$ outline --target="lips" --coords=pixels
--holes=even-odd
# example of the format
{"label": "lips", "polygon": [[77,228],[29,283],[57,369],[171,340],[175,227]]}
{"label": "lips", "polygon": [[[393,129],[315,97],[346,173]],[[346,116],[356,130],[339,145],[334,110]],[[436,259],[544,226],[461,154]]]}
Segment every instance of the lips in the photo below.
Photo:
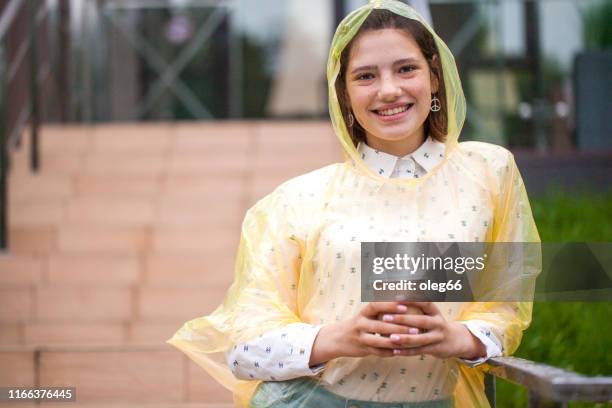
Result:
{"label": "lips", "polygon": [[404,116],[410,109],[414,105],[412,102],[407,104],[398,104],[391,106],[385,107],[381,109],[373,110],[371,111],[374,113],[381,119],[385,121],[398,119]]}

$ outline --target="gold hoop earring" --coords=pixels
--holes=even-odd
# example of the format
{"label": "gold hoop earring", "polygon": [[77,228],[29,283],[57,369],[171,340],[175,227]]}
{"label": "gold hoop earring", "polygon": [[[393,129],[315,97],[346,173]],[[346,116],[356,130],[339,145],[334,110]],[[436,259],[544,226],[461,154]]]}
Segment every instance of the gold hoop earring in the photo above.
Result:
{"label": "gold hoop earring", "polygon": [[431,102],[431,111],[433,112],[437,112],[441,110],[441,104],[439,99],[434,95],[433,96]]}

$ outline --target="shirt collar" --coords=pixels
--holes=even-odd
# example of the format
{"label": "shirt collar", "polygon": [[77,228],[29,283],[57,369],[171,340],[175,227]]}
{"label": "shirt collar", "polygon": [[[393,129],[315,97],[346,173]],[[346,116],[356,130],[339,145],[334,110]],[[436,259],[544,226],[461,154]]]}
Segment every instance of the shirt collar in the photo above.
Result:
{"label": "shirt collar", "polygon": [[360,157],[371,170],[383,177],[390,177],[396,165],[398,160],[412,159],[422,167],[427,172],[431,171],[434,167],[442,161],[445,149],[445,144],[437,141],[431,137],[427,137],[423,144],[413,152],[401,158],[372,148],[365,143],[360,142],[357,147]]}
{"label": "shirt collar", "polygon": [[357,149],[361,158],[370,170],[383,177],[389,178],[391,175],[397,163],[398,157],[392,155],[372,148],[365,143],[360,142]]}
{"label": "shirt collar", "polygon": [[428,172],[441,162],[444,156],[445,144],[430,137],[427,137],[423,144],[416,150],[408,156],[412,156],[414,160]]}

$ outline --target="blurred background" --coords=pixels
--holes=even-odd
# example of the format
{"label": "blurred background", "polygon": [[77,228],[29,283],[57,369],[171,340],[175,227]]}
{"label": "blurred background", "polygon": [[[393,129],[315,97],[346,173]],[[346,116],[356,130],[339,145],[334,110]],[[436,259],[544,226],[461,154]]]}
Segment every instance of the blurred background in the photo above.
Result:
{"label": "blurred background", "polygon": [[[285,179],[342,159],[328,119],[325,67],[329,45],[337,23],[364,0],[0,0],[0,248],[0,385],[77,385],[81,405],[122,403],[126,406],[225,406],[232,398],[185,358],[162,344],[185,320],[212,312],[232,280],[232,265],[244,211]],[[612,241],[612,126],[612,0],[413,0],[413,5],[427,17],[455,55],[468,102],[468,116],[461,138],[502,144],[513,151],[526,183],[543,241]],[[533,323],[516,355],[592,375],[612,373],[611,337],[609,327],[610,303],[555,303],[536,303]],[[526,406],[525,390],[498,381],[498,407]]]}
{"label": "blurred background", "polygon": [[[20,105],[27,101],[30,57],[27,46],[34,40],[38,52],[34,58],[38,76],[39,114],[47,123],[101,123],[123,121],[172,121],[214,119],[262,119],[295,118],[324,119],[328,117],[325,72],[327,51],[337,20],[366,1],[351,0],[337,1],[324,0],[302,1],[107,0],[33,1],[33,17],[28,12],[28,2],[3,1],[3,26],[4,100],[15,101],[7,109],[8,128],[25,120]],[[609,72],[610,22],[609,5],[605,0],[483,1],[420,0],[415,2],[429,14],[437,31],[448,44],[457,59],[470,107],[464,138],[493,141],[514,147],[552,151],[611,149],[610,124],[602,119],[610,109],[609,79],[604,75]]]}

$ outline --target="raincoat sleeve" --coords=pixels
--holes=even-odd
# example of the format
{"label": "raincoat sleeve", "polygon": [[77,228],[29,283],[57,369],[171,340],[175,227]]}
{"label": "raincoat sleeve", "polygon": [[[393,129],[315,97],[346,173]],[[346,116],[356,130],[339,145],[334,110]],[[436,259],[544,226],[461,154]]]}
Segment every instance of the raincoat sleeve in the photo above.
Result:
{"label": "raincoat sleeve", "polygon": [[167,342],[182,351],[224,386],[233,391],[237,405],[245,405],[259,382],[237,380],[225,362],[225,354],[233,346],[275,329],[300,322],[296,299],[298,277],[305,242],[297,224],[301,209],[290,200],[291,195],[281,187],[260,201],[248,211],[243,222],[239,247],[236,260],[234,281],[223,302],[212,314],[189,321]]}
{"label": "raincoat sleeve", "polygon": [[522,337],[522,333],[529,325],[531,321],[533,291],[535,279],[540,270],[539,246],[532,246],[540,241],[536,226],[532,214],[524,184],[512,154],[504,149],[506,157],[505,163],[495,169],[495,187],[492,193],[494,212],[492,239],[493,243],[516,243],[517,247],[513,247],[513,258],[520,252],[520,259],[510,259],[502,265],[503,270],[496,274],[496,279],[504,280],[495,284],[488,283],[489,288],[504,287],[512,290],[516,299],[522,301],[486,302],[475,302],[468,305],[458,319],[464,321],[475,320],[486,322],[502,345],[502,355],[511,355],[518,347]]}
{"label": "raincoat sleeve", "polygon": [[[523,332],[531,323],[533,291],[535,279],[541,268],[539,246],[540,238],[532,214],[524,184],[512,155],[504,149],[506,158],[494,171],[491,194],[494,211],[492,238],[493,243],[529,243],[521,253],[520,262],[511,262],[506,264],[503,272],[499,275],[504,279],[511,282],[507,287],[518,288],[517,301],[491,302],[475,302],[467,304],[458,320],[465,321],[481,321],[487,324],[494,336],[501,341],[502,356],[513,354],[520,344]],[[455,401],[470,401],[465,405],[459,402],[458,407],[469,406],[489,407],[484,392],[483,379],[487,364],[475,368],[459,365],[461,375],[455,391]]]}

